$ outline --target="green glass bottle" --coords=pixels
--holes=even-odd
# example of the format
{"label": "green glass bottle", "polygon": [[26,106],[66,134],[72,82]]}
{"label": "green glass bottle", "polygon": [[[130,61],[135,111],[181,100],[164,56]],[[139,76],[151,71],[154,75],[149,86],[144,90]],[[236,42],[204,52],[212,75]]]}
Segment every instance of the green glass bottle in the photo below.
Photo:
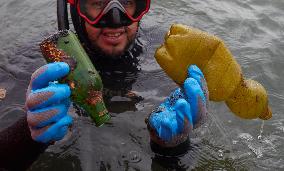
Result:
{"label": "green glass bottle", "polygon": [[95,122],[96,126],[100,126],[110,119],[110,116],[107,110],[103,101],[103,97],[102,92],[103,87],[101,79],[93,64],[86,53],[76,35],[72,31],[68,30],[64,30],[57,33],[47,38],[40,44],[40,48],[42,53],[44,57],[47,62],[65,62],[69,64],[71,71],[68,76],[60,81],[61,82],[69,84],[72,93],[71,96],[72,101],[74,102],[84,109],[92,119]]}

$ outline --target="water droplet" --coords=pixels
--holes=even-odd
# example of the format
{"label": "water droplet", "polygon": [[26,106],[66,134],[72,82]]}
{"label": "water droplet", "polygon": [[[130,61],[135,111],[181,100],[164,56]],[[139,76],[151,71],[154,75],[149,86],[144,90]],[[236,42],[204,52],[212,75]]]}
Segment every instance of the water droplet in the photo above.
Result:
{"label": "water droplet", "polygon": [[222,149],[218,150],[218,155],[219,157],[223,157],[224,155],[222,150],[220,150]]}
{"label": "water droplet", "polygon": [[259,139],[257,140],[261,140],[262,139],[262,135],[264,126],[264,121],[262,121],[261,128],[260,129],[260,133],[257,138]]}
{"label": "water droplet", "polygon": [[137,163],[141,161],[141,157],[139,152],[135,151],[130,151],[128,154],[128,158],[129,162],[133,163]]}

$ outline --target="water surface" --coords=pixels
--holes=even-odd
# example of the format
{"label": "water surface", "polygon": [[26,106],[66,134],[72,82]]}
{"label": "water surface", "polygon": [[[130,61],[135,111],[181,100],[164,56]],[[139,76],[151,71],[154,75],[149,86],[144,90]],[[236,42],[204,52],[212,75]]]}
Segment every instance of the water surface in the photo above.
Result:
{"label": "water surface", "polygon": [[[72,108],[70,112],[76,117],[71,134],[65,140],[50,148],[31,166],[30,170],[171,170],[284,170],[284,118],[283,113],[284,105],[284,84],[282,80],[284,73],[284,1],[278,0],[181,0],[177,1],[157,0],[152,2],[150,13],[142,19],[140,32],[141,40],[145,46],[144,52],[140,57],[139,71],[130,77],[133,81],[126,87],[136,93],[140,98],[131,98],[123,97],[118,93],[113,95],[108,104],[112,117],[112,121],[101,128],[96,128],[88,118],[76,115]],[[231,114],[226,106],[222,103],[210,103],[210,114],[206,124],[194,131],[191,136],[191,147],[185,156],[174,158],[164,158],[156,156],[149,147],[149,138],[144,119],[176,86],[163,72],[153,58],[154,51],[163,40],[164,35],[172,23],[183,23],[201,29],[218,36],[224,40],[242,67],[245,77],[256,80],[266,87],[273,112],[273,118],[264,124],[262,136],[259,138],[262,121],[258,120],[243,120]],[[7,89],[7,96],[0,104],[0,130],[16,121],[23,113],[22,107],[25,101],[25,93],[31,74],[39,67],[46,64],[40,54],[38,44],[43,38],[56,30],[56,2],[47,0],[36,1],[32,0],[11,0],[0,3],[1,26],[0,39],[0,87]]]}

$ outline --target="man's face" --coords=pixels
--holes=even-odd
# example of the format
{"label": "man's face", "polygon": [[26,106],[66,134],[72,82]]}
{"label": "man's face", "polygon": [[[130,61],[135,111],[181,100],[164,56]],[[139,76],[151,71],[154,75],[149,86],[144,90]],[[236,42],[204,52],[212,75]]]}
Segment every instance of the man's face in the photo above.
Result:
{"label": "man's face", "polygon": [[[90,23],[85,22],[85,26],[89,40],[90,40],[92,45],[95,49],[100,51],[104,53],[104,54],[108,56],[115,57],[122,55],[128,48],[134,40],[135,39],[138,28],[138,22],[135,22],[128,26],[117,28],[96,28],[89,24]],[[103,10],[103,6],[105,6],[107,1],[105,0],[87,0],[86,7],[88,14],[94,18],[99,15],[100,11]],[[132,0],[126,0],[128,1],[123,1],[125,10],[127,11],[129,15],[133,15],[135,13],[136,7],[136,1]]]}
{"label": "man's face", "polygon": [[138,28],[138,22],[135,22],[128,26],[117,28],[97,28],[92,26],[86,22],[85,21],[85,26],[88,37],[91,42],[92,46],[96,49],[111,57],[116,57],[124,54],[124,53],[133,42],[136,36],[136,35]]}

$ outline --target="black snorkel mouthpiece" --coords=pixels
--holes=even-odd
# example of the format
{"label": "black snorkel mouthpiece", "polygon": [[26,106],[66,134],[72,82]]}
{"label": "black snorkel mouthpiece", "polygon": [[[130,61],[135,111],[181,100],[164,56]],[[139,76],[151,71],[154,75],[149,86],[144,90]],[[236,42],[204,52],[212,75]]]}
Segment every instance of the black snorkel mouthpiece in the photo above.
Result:
{"label": "black snorkel mouthpiece", "polygon": [[133,23],[125,13],[118,8],[115,7],[115,8],[110,9],[100,20],[97,24],[93,25],[94,27],[101,28],[105,27],[112,28],[117,28],[131,25]]}

